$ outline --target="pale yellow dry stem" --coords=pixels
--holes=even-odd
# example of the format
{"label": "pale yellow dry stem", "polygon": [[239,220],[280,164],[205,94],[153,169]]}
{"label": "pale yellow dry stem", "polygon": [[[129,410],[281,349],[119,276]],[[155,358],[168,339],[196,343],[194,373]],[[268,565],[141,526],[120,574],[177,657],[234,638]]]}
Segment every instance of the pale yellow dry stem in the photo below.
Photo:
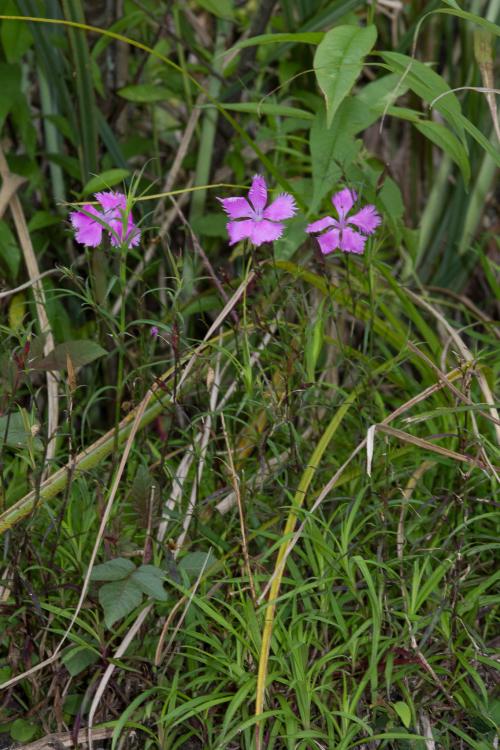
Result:
{"label": "pale yellow dry stem", "polygon": [[2,218],[12,198],[22,184],[26,182],[26,178],[17,175],[9,174],[5,174],[3,178],[2,186],[0,190],[0,219]]}
{"label": "pale yellow dry stem", "polygon": [[231,481],[235,495],[239,513],[241,535],[242,539],[242,548],[250,589],[252,600],[255,605],[256,601],[256,592],[250,562],[246,532],[244,512],[239,485],[239,481],[234,464],[233,455],[226,427],[223,413],[221,413],[221,421],[224,439],[226,444],[228,459],[228,465]]}
{"label": "pale yellow dry stem", "polygon": [[[100,681],[95,692],[89,712],[87,728],[87,742],[90,750],[93,748],[93,728],[92,730],[94,716],[102,696],[115,668],[115,664],[110,663]],[[131,642],[153,608],[154,604],[150,602],[140,613],[116,650],[113,656],[114,659],[118,659],[124,655]]]}
{"label": "pale yellow dry stem", "polygon": [[52,269],[54,270],[49,270],[30,280],[22,284],[17,287],[0,292],[0,299],[4,299],[15,294],[24,290],[31,287],[43,278],[47,276],[52,275],[59,273],[58,269]]}
{"label": "pale yellow dry stem", "polygon": [[[432,314],[441,324],[444,327],[459,349],[466,362],[470,363],[474,362],[474,357],[466,345],[444,316],[420,295],[414,293],[407,289],[407,293],[413,300],[418,305],[422,307]],[[497,441],[500,445],[500,419],[491,390],[485,377],[479,368],[475,373],[475,375],[486,402],[489,406],[489,412],[495,423],[495,430]]]}
{"label": "pale yellow dry stem", "polygon": [[205,418],[203,428],[200,439],[200,450],[197,469],[196,480],[193,484],[187,509],[183,519],[182,530],[176,543],[176,548],[174,552],[175,558],[183,545],[186,538],[194,511],[197,496],[201,483],[212,426],[213,417],[217,407],[217,401],[220,390],[221,368],[221,339],[219,339],[219,349],[217,357],[214,377],[210,391],[210,410]]}
{"label": "pale yellow dry stem", "polygon": [[404,519],[405,517],[407,504],[412,496],[413,492],[424,473],[435,465],[435,462],[430,460],[426,460],[419,466],[411,476],[402,494],[403,496],[398,524],[396,542],[397,557],[401,561],[403,556],[404,544]]}
{"label": "pale yellow dry stem", "polygon": [[[61,748],[67,748],[80,747],[86,744],[88,739],[87,729],[83,729],[78,732],[76,745],[74,744],[72,733],[68,732],[64,732],[52,734],[46,736],[29,744],[23,745],[23,750],[61,750]],[[113,734],[113,729],[108,727],[94,729],[92,735],[93,739],[99,741],[105,740],[111,738]]]}

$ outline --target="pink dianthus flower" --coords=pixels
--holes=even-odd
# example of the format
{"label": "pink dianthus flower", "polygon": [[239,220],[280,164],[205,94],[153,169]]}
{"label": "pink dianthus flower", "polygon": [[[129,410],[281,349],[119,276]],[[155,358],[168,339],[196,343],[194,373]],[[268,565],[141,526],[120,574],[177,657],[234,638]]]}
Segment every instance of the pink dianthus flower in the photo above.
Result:
{"label": "pink dianthus flower", "polygon": [[[310,224],[306,227],[306,232],[311,233],[324,232],[316,237],[322,253],[327,254],[337,249],[358,254],[363,254],[367,236],[373,233],[381,222],[381,218],[372,204],[367,205],[352,216],[347,216],[357,198],[356,191],[346,188],[332,196],[332,202],[338,214],[338,219],[328,216]],[[354,225],[359,231],[354,230],[350,225]],[[323,232],[326,228],[330,231]]]}
{"label": "pink dianthus flower", "polygon": [[253,245],[258,246],[265,242],[271,242],[280,238],[284,230],[283,220],[290,218],[296,213],[296,207],[294,199],[290,194],[284,193],[280,195],[267,207],[267,186],[264,177],[255,174],[248,195],[249,200],[242,197],[218,198],[231,221],[228,222],[227,227],[231,245],[248,238]]}
{"label": "pink dianthus flower", "polygon": [[[140,240],[140,231],[135,224],[131,212],[127,213],[127,200],[125,194],[109,191],[94,194],[100,206],[100,209],[89,204],[83,205],[83,211],[75,211],[70,213],[70,220],[75,232],[75,240],[81,244],[92,247],[96,247],[101,243],[103,231],[107,231],[112,245],[117,246],[126,241],[129,248],[137,245]],[[96,221],[92,216],[96,217],[101,221]]]}

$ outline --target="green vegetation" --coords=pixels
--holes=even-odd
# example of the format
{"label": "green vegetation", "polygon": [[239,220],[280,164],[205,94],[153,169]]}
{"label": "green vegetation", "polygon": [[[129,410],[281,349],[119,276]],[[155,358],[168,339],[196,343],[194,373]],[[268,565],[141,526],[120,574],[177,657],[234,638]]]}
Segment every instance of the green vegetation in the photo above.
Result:
{"label": "green vegetation", "polygon": [[[500,743],[499,653],[500,423],[496,390],[500,373],[498,312],[500,300],[495,175],[500,159],[494,63],[500,28],[499,0],[410,0],[211,0],[84,3],[78,0],[4,0],[0,19],[0,746],[43,747],[53,734],[66,746],[182,750],[373,750],[490,750]],[[255,246],[246,241],[229,245],[226,216],[218,199],[246,195],[255,174],[264,175],[272,202],[281,192],[293,195],[297,208],[280,239]],[[347,186],[383,218],[361,253],[335,251],[324,256],[305,226],[335,212],[330,197]],[[97,191],[124,193],[128,203],[114,228],[94,215]],[[95,247],[79,245],[69,219],[71,211],[93,222],[103,240]],[[128,240],[128,214],[142,233],[139,244]]]}

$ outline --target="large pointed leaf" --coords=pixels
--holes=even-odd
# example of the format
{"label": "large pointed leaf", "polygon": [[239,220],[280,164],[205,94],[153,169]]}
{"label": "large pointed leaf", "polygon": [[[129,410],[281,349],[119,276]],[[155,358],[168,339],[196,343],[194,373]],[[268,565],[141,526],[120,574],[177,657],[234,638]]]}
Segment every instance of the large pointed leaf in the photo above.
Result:
{"label": "large pointed leaf", "polygon": [[361,27],[350,25],[342,25],[333,28],[325,36],[319,45],[314,57],[314,68],[319,86],[325,96],[327,111],[327,126],[331,125],[334,116],[338,108],[351,89],[362,70],[364,58],[372,49],[376,40],[377,32],[374,26]]}
{"label": "large pointed leaf", "polygon": [[76,340],[65,342],[56,346],[46,357],[32,359],[29,364],[32,369],[45,370],[60,370],[67,368],[68,356],[74,368],[81,367],[105,355],[106,351],[97,343],[89,340]]}
{"label": "large pointed leaf", "polygon": [[113,581],[102,586],[99,591],[99,600],[104,612],[105,624],[110,629],[114,623],[131,612],[141,603],[143,596],[142,590],[132,578],[126,578],[119,581]]}
{"label": "large pointed leaf", "polygon": [[165,580],[165,572],[152,565],[141,565],[133,574],[131,578],[141,589],[146,595],[165,602],[168,597],[163,587]]}
{"label": "large pointed leaf", "polygon": [[108,170],[92,178],[88,181],[83,189],[82,194],[85,196],[100,190],[105,190],[114,186],[119,183],[122,183],[125,178],[129,176],[130,172],[128,169],[123,169],[117,168]]}
{"label": "large pointed leaf", "polygon": [[137,568],[132,561],[126,558],[119,557],[96,566],[92,569],[91,576],[91,580],[98,581],[115,581],[123,579],[129,576]]}

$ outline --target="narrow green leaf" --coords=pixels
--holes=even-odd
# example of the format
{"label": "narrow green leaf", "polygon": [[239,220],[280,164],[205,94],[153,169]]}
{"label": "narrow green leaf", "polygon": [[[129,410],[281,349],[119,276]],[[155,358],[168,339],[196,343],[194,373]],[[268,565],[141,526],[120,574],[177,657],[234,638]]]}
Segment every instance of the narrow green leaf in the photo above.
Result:
{"label": "narrow green leaf", "polygon": [[129,176],[130,170],[115,168],[103,172],[89,180],[83,188],[82,195],[85,196],[112,187],[117,184],[122,182],[125,178]]}
{"label": "narrow green leaf", "polygon": [[319,45],[314,56],[314,68],[318,84],[325,97],[327,110],[327,126],[331,125],[335,113],[343,100],[348,94],[362,70],[364,58],[372,49],[376,41],[377,33],[375,26],[361,27],[349,25],[341,25],[330,30]]}
{"label": "narrow green leaf", "polygon": [[445,126],[433,121],[420,120],[414,123],[415,128],[431,141],[445,152],[459,167],[461,171],[465,185],[467,186],[469,182],[471,173],[470,164],[465,148],[456,136]]}
{"label": "narrow green leaf", "polygon": [[[88,179],[89,175],[98,171],[98,140],[95,96],[91,71],[91,61],[88,48],[87,37],[83,29],[68,26],[67,31],[70,43],[75,73],[75,83],[78,100],[79,122],[82,144],[82,174],[83,180]],[[75,23],[85,23],[84,10],[82,0],[62,0],[62,7],[66,19]]]}
{"label": "narrow green leaf", "polygon": [[293,43],[303,43],[317,45],[322,41],[325,35],[323,32],[304,32],[302,33],[285,33],[265,34],[259,35],[240,41],[225,52],[226,55],[234,51],[253,46],[257,46],[274,44]]}
{"label": "narrow green leaf", "polygon": [[290,117],[305,120],[315,120],[315,115],[309,111],[289,106],[264,102],[243,102],[241,103],[223,103],[221,106],[228,111],[243,112],[253,114],[259,117],[263,115]]}
{"label": "narrow green leaf", "polygon": [[6,63],[1,62],[0,65],[0,80],[2,85],[0,100],[0,132],[1,132],[5,119],[21,95],[21,69],[19,65]]}
{"label": "narrow green leaf", "polygon": [[167,87],[154,84],[137,84],[123,87],[116,93],[120,96],[128,101],[139,103],[149,103],[163,101],[171,99],[173,95],[171,91]]}
{"label": "narrow green leaf", "polygon": [[[28,26],[26,23],[18,21],[10,21],[4,20],[1,25],[1,40],[7,62],[12,63],[19,61],[33,43],[33,38]],[[8,0],[2,7],[2,11],[5,15],[16,14],[17,10],[13,0]]]}
{"label": "narrow green leaf", "polygon": [[28,229],[32,232],[45,228],[52,225],[61,223],[61,218],[53,213],[48,211],[41,210],[34,213],[28,223]]}
{"label": "narrow green leaf", "polygon": [[442,94],[447,94],[436,101],[433,105],[454,128],[460,138],[464,142],[464,130],[462,122],[462,115],[460,102],[445,80],[429,66],[409,56],[396,52],[381,52],[380,55],[392,71],[400,74],[403,83],[429,104]]}
{"label": "narrow green leaf", "polygon": [[18,274],[21,258],[21,252],[16,240],[9,227],[4,220],[0,220],[0,262],[1,266],[8,270],[12,281],[16,279]]}
{"label": "narrow green leaf", "polygon": [[453,6],[449,9],[437,9],[434,13],[446,14],[455,16],[481,26],[497,36],[500,36],[500,26],[484,18],[472,13],[463,10],[449,0],[443,0],[447,5]]}

